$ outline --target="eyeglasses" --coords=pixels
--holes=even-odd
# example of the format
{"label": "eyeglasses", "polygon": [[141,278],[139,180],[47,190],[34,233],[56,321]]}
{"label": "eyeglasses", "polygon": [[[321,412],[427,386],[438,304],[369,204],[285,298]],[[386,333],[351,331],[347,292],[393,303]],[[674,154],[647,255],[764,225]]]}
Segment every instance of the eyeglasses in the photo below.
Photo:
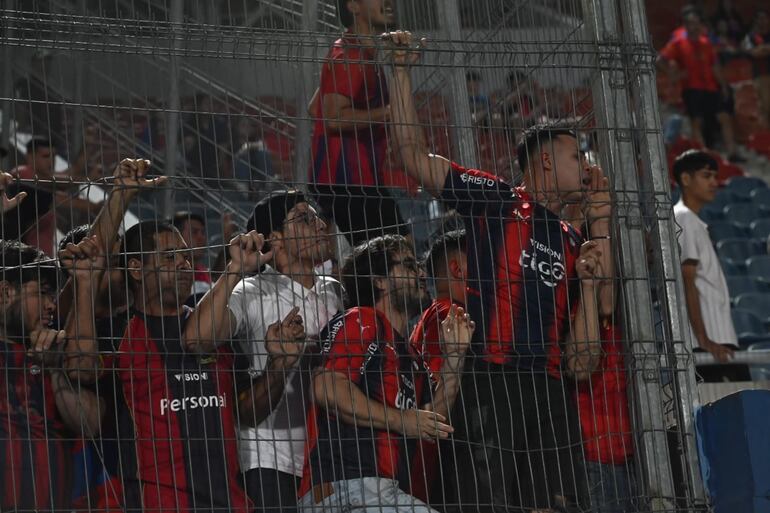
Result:
{"label": "eyeglasses", "polygon": [[390,260],[389,264],[391,268],[395,266],[400,264],[406,269],[415,273],[419,273],[424,269],[424,265],[420,262],[413,258],[408,258],[401,260]]}

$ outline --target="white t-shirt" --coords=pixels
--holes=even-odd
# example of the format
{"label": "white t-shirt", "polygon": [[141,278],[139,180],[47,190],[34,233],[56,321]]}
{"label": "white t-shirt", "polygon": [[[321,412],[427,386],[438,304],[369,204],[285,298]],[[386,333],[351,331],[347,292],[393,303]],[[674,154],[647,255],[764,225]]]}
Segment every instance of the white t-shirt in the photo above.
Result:
{"label": "white t-shirt", "polygon": [[[298,306],[308,338],[316,339],[323,328],[336,313],[342,310],[341,287],[338,281],[328,277],[317,277],[314,287],[309,289],[267,266],[259,275],[243,279],[235,288],[229,301],[229,307],[237,323],[237,331],[242,342],[242,349],[250,358],[254,371],[259,372],[264,370],[267,358],[264,340],[267,330],[270,325],[283,319],[293,307]],[[241,467],[244,472],[254,468],[268,468],[302,477],[306,433],[306,424],[308,392],[302,385],[302,374],[293,369],[288,376],[283,397],[270,416],[256,428],[242,428],[239,434],[239,450]]]}
{"label": "white t-shirt", "polygon": [[695,285],[698,291],[702,316],[707,335],[712,341],[723,344],[738,345],[737,338],[731,317],[730,298],[725,277],[719,260],[710,238],[707,225],[691,210],[680,200],[674,207],[675,219],[681,230],[678,238],[682,263],[688,260],[697,261],[697,265]]}

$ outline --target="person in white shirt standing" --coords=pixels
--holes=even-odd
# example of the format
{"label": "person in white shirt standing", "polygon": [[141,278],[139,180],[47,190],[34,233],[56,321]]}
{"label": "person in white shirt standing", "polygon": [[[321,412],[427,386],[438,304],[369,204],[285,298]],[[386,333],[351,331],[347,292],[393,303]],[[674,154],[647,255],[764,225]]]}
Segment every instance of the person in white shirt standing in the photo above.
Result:
{"label": "person in white shirt standing", "polygon": [[[313,343],[320,331],[337,312],[342,310],[341,286],[335,279],[316,275],[313,269],[329,257],[329,240],[326,224],[300,191],[275,191],[257,204],[247,227],[265,236],[265,251],[273,251],[272,261],[259,275],[244,278],[235,288],[229,302],[233,333],[238,335],[242,348],[252,359],[253,368],[262,372],[271,372],[271,362],[263,345],[267,327],[285,317],[296,307],[303,321],[308,342]],[[296,511],[297,486],[303,470],[306,433],[306,406],[308,402],[309,356],[292,355],[292,366],[281,365],[291,370],[276,373],[271,382],[271,395],[276,401],[272,414],[255,428],[241,426],[239,451],[247,491],[260,513],[287,513]]]}
{"label": "person in white shirt standing", "polygon": [[[700,350],[710,352],[719,363],[728,364],[738,346],[737,338],[731,317],[729,293],[725,277],[708,232],[708,225],[697,216],[700,210],[715,199],[718,188],[717,176],[719,163],[711,156],[702,150],[688,150],[676,158],[673,168],[673,174],[682,192],[681,200],[674,206],[675,219],[680,228],[678,239],[688,315],[693,336]],[[742,380],[746,372],[745,366],[721,365],[699,368],[698,372],[706,381]]]}

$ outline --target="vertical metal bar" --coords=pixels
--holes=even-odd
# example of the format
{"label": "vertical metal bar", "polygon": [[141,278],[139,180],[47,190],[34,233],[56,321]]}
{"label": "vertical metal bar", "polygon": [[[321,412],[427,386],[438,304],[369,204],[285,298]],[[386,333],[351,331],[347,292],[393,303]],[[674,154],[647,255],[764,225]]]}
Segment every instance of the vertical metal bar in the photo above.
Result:
{"label": "vertical metal bar", "polygon": [[[311,133],[313,128],[313,123],[306,111],[318,81],[315,74],[316,70],[315,62],[304,58],[301,67],[302,82],[297,97],[297,111],[298,117],[296,122],[295,143],[296,153],[295,157],[294,180],[297,185],[306,185],[310,160]],[[317,30],[318,12],[318,2],[314,0],[304,0],[301,25],[303,33],[308,34]],[[301,44],[299,52],[308,51]],[[310,51],[317,51],[316,46]]]}
{"label": "vertical metal bar", "polygon": [[458,149],[458,154],[450,157],[460,162],[465,166],[476,168],[479,164],[465,76],[466,72],[464,57],[465,53],[462,42],[457,41],[457,48],[454,43],[461,34],[461,27],[458,0],[440,0],[436,2],[440,29],[446,39],[451,42],[451,49],[453,66],[445,71],[449,74],[447,83],[452,101],[451,115],[453,128],[454,147]]}
{"label": "vertical metal bar", "polygon": [[[9,151],[6,163],[0,162],[0,168],[5,169],[10,169],[13,164],[14,154],[15,148],[12,148],[9,140],[10,136],[11,120],[13,108],[13,60],[16,52],[13,52],[11,45],[5,43],[3,50],[3,89],[2,116],[2,126],[0,127],[2,138],[0,141],[0,146],[6,147]],[[5,31],[8,38],[12,38],[14,29],[10,21],[6,20]],[[4,0],[5,7],[10,11],[16,10],[16,0]]]}
{"label": "vertical metal bar", "polygon": [[[640,140],[641,160],[643,167],[642,175],[650,181],[650,188],[656,198],[665,197],[663,202],[655,201],[654,217],[661,250],[658,254],[660,258],[659,265],[666,280],[665,298],[667,303],[662,313],[666,326],[670,326],[671,338],[667,345],[673,354],[674,376],[674,385],[677,389],[679,430],[683,437],[685,472],[686,483],[689,489],[688,498],[693,506],[702,507],[706,506],[706,497],[699,466],[695,436],[693,411],[700,404],[694,368],[690,357],[693,345],[686,309],[679,262],[679,249],[676,240],[676,228],[669,203],[670,193],[666,154],[661,133],[653,55],[644,62],[639,58],[627,64],[627,69],[635,72],[630,82],[632,95],[636,102],[636,122],[641,134]],[[625,40],[628,44],[651,47],[644,2],[639,0],[620,1]],[[682,340],[685,344],[675,343]]]}
{"label": "vertical metal bar", "polygon": [[583,0],[585,21],[589,40],[596,43],[596,70],[592,85],[593,98],[603,167],[612,181],[615,192],[620,239],[620,259],[623,281],[623,296],[626,307],[624,332],[630,357],[628,362],[634,396],[637,455],[640,460],[645,490],[652,511],[668,511],[674,509],[675,490],[667,443],[661,385],[661,363],[655,339],[651,292],[646,256],[645,235],[640,206],[642,198],[632,137],[632,118],[620,44],[620,29],[615,2],[604,0]]}
{"label": "vertical metal bar", "polygon": [[[165,172],[167,176],[172,177],[177,173],[178,142],[181,136],[180,129],[180,102],[179,83],[180,71],[178,50],[181,46],[181,25],[183,21],[183,0],[171,0],[170,16],[172,38],[171,53],[169,57],[169,85],[166,118],[166,153]],[[172,178],[165,192],[163,212],[165,218],[169,218],[173,215],[175,208],[175,184]]]}

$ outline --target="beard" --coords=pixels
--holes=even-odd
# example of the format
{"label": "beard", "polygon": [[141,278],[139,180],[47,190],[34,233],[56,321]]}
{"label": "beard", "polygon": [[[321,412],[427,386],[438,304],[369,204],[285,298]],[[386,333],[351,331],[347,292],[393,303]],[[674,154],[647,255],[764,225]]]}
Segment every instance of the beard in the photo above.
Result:
{"label": "beard", "polygon": [[390,279],[390,296],[391,306],[395,311],[405,314],[409,318],[419,315],[427,305],[429,301],[428,293],[420,288],[418,284],[408,287],[398,287],[394,279]]}

